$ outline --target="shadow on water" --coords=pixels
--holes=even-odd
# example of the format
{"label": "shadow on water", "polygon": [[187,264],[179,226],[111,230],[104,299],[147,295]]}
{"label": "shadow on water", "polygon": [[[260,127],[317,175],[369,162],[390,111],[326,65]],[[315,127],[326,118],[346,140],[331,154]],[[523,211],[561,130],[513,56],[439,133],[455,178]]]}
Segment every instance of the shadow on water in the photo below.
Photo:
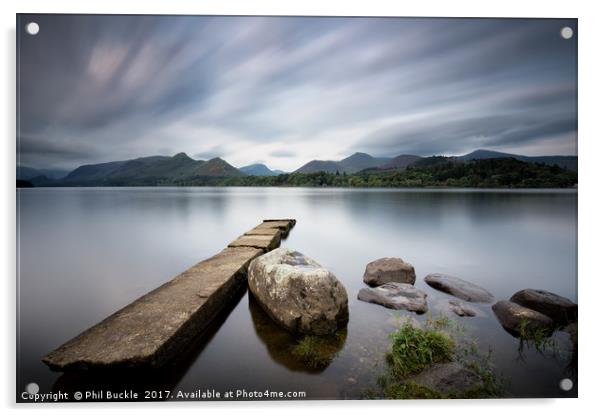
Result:
{"label": "shadow on water", "polygon": [[249,294],[249,309],[255,332],[261,342],[265,345],[272,360],[292,371],[314,374],[322,373],[331,363],[336,356],[344,347],[347,335],[347,329],[340,330],[333,336],[299,338],[280,327],[266,314],[250,292]]}
{"label": "shadow on water", "polygon": [[[72,399],[72,394],[77,391],[100,391],[125,392],[133,391],[138,393],[138,399],[144,399],[144,391],[173,391],[193,364],[212,340],[245,294],[247,288],[244,284],[232,298],[228,307],[223,309],[212,321],[209,327],[191,343],[171,362],[158,369],[136,369],[75,371],[63,373],[53,384],[53,392],[60,391],[70,393],[69,398]],[[170,398],[147,398],[154,400],[165,400]],[[94,397],[88,400],[94,401]]]}

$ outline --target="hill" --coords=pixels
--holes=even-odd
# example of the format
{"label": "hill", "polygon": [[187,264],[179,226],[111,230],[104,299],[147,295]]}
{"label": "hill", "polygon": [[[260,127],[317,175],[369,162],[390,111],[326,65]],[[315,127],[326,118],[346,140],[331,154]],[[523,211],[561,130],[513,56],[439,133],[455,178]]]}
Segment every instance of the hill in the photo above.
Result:
{"label": "hill", "polygon": [[421,156],[402,154],[395,157],[379,167],[381,169],[404,169],[421,159]]}
{"label": "hill", "polygon": [[372,168],[376,168],[390,161],[390,158],[377,158],[365,153],[357,152],[352,155],[339,161],[323,160],[313,160],[307,163],[295,171],[298,173],[312,173],[321,172],[336,173],[337,171],[340,173],[353,173]]}
{"label": "hill", "polygon": [[247,175],[260,176],[277,176],[285,172],[278,170],[272,170],[268,168],[265,164],[253,164],[239,168],[240,171]]}
{"label": "hill", "polygon": [[479,149],[457,158],[465,161],[474,160],[500,158],[512,158],[526,162],[541,163],[552,166],[556,165],[573,171],[577,171],[578,165],[578,157],[576,156],[557,155],[549,156],[528,156],[506,153],[482,149]]}
{"label": "hill", "polygon": [[27,166],[17,166],[16,171],[16,178],[22,180],[30,180],[37,177],[45,177],[52,180],[64,178],[69,172],[68,170],[56,169],[38,169]]}
{"label": "hill", "polygon": [[458,187],[481,188],[565,188],[574,187],[577,183],[577,173],[557,166],[551,166],[539,163],[521,161],[514,158],[490,158],[478,160],[463,161],[453,158],[439,156],[421,159],[416,164],[408,166],[406,170],[367,170],[352,174],[336,174],[324,172],[303,174],[298,172],[271,177],[246,177],[219,179],[208,179],[202,183],[195,183],[189,185],[252,186],[349,187],[389,187],[394,188],[417,187]]}
{"label": "hill", "polygon": [[65,179],[61,181],[61,185],[97,186],[102,185],[159,185],[174,184],[183,181],[207,177],[228,177],[245,176],[243,173],[220,158],[215,158],[208,161],[194,160],[184,153],[179,153],[171,157],[167,156],[157,156],[145,157],[128,160],[81,166],[70,173]]}

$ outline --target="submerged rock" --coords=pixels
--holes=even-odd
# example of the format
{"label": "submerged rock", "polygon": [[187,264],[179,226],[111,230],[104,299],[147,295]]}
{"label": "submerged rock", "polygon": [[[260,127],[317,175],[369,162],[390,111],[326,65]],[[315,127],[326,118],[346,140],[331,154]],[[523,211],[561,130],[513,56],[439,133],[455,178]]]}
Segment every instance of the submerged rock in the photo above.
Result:
{"label": "submerged rock", "polygon": [[551,318],[558,323],[568,323],[577,319],[577,305],[568,299],[553,293],[544,290],[528,289],[524,289],[514,294],[509,300],[520,305],[539,312]]}
{"label": "submerged rock", "polygon": [[461,301],[457,300],[449,300],[448,303],[450,310],[460,317],[473,317],[477,315],[477,312],[465,303]]}
{"label": "submerged rock", "polygon": [[455,296],[463,300],[467,301],[489,303],[493,301],[494,299],[493,295],[485,289],[475,284],[456,277],[444,274],[434,273],[435,274],[430,274],[425,277],[425,282],[432,287],[436,289]]}
{"label": "submerged rock", "polygon": [[420,290],[409,284],[393,282],[390,282],[374,288],[362,288],[358,294],[359,300],[382,305],[388,308],[395,309],[403,309],[419,313],[425,313],[428,309],[426,300],[427,294]]}
{"label": "submerged rock", "polygon": [[365,283],[372,286],[376,286],[391,282],[414,284],[416,279],[415,271],[413,266],[399,258],[386,257],[374,261],[367,264],[363,278]]}
{"label": "submerged rock", "polygon": [[295,333],[322,335],[333,333],[345,326],[348,320],[348,297],[345,289],[332,272],[327,270],[313,260],[296,251],[286,248],[280,248],[257,258],[250,263],[248,277],[249,288],[260,305],[272,319],[288,330]]}
{"label": "submerged rock", "polygon": [[458,394],[479,388],[484,383],[478,374],[465,366],[456,362],[442,363],[436,364],[411,379],[416,383],[427,387],[440,393],[449,394],[453,393]]}
{"label": "submerged rock", "polygon": [[562,331],[563,331],[569,334],[571,343],[572,343],[572,349],[575,353],[577,351],[578,339],[578,326],[577,322],[573,322],[563,327]]}
{"label": "submerged rock", "polygon": [[534,310],[522,306],[511,301],[501,300],[494,304],[492,308],[498,320],[503,327],[513,335],[528,338],[538,331],[551,332],[554,327],[554,323],[552,319],[545,315]]}
{"label": "submerged rock", "polygon": [[272,360],[288,369],[296,372],[319,373],[326,369],[344,346],[348,330],[342,329],[330,335],[322,336],[305,335],[300,337],[289,332],[273,320],[258,303],[252,293],[249,297],[249,309],[256,335],[265,347]]}

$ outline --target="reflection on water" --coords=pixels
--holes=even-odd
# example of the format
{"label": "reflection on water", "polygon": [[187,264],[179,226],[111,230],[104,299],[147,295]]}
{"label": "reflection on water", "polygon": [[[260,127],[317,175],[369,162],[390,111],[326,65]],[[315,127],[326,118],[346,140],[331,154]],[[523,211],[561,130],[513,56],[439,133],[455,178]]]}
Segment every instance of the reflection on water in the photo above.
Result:
{"label": "reflection on water", "polygon": [[[417,276],[416,287],[427,292],[430,314],[446,313],[448,296],[427,286],[422,277],[435,272],[451,274],[480,285],[502,300],[523,288],[543,288],[577,302],[576,247],[577,191],[397,190],[371,190],[254,188],[70,188],[66,189],[18,189],[19,280],[18,388],[35,381],[43,392],[76,384],[102,385],[106,383],[179,389],[304,390],[310,398],[360,398],[362,390],[373,385],[383,365],[383,356],[389,345],[388,334],[397,327],[394,311],[355,299],[363,285],[362,277],[366,263],[385,256],[398,256],[414,265]],[[251,229],[264,218],[293,217],[298,222],[283,244],[308,256],[333,272],[345,287],[349,296],[349,325],[335,356],[319,370],[285,354],[297,340],[270,323],[246,293],[208,337],[202,339],[174,366],[153,375],[62,374],[49,371],[39,360],[43,355],[195,263],[218,252],[243,231]],[[576,391],[562,392],[557,383],[568,376],[576,380],[570,354],[548,355],[527,346],[519,355],[519,341],[502,329],[488,305],[472,305],[480,310],[477,317],[456,319],[475,337],[484,352],[492,347],[495,369],[507,379],[509,396],[576,396]],[[567,333],[557,333],[560,345],[569,339]],[[400,312],[421,321],[426,317]]]}
{"label": "reflection on water", "polygon": [[[347,335],[346,329],[339,330],[335,336],[311,337],[304,338],[296,337],[276,324],[262,309],[253,296],[249,293],[249,310],[257,337],[264,343],[272,360],[292,371],[315,373],[320,373],[326,369],[339,352],[344,347]],[[306,344],[311,351],[304,354],[301,350]]]}

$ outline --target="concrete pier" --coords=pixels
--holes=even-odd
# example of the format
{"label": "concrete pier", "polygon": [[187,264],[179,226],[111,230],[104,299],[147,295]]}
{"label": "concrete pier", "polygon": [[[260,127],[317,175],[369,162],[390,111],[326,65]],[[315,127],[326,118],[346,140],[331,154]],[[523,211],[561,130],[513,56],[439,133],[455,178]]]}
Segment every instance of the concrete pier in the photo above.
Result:
{"label": "concrete pier", "polygon": [[171,360],[195,338],[204,331],[219,312],[230,303],[237,290],[246,283],[248,264],[256,257],[279,246],[281,237],[289,232],[295,224],[294,219],[271,219],[265,221],[232,242],[221,252],[195,265],[161,286],[143,296],[51,352],[41,359],[52,369],[58,371],[129,367],[160,367]]}

